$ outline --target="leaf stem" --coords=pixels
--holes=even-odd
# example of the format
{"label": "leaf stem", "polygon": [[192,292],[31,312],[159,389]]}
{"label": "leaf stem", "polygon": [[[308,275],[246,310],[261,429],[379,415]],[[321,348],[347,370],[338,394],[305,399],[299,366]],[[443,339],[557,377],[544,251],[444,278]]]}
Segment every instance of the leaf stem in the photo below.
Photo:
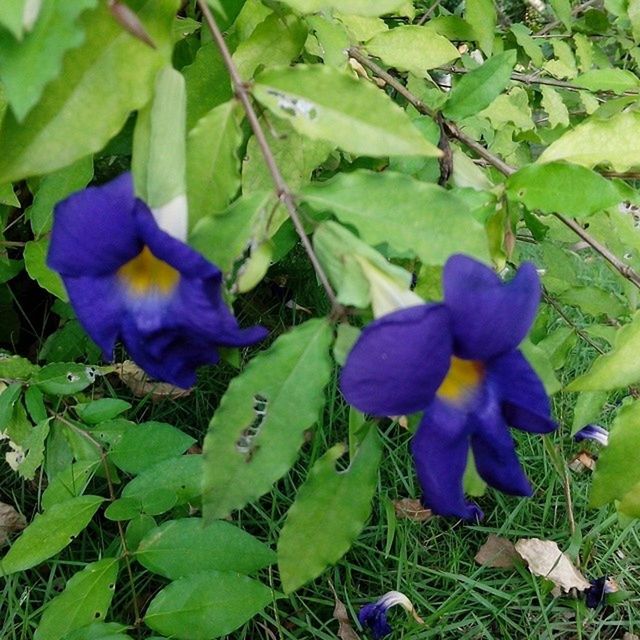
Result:
{"label": "leaf stem", "polygon": [[271,176],[278,198],[285,206],[298,235],[320,282],[325,290],[332,307],[332,317],[337,318],[344,316],[346,312],[344,308],[339,302],[327,276],[315,253],[302,223],[293,193],[287,184],[278,167],[273,153],[269,145],[250,98],[247,85],[240,76],[229,49],[213,15],[208,6],[206,0],[197,0],[207,25],[220,52],[231,79],[236,97],[241,103]]}
{"label": "leaf stem", "polygon": [[[558,213],[552,214],[589,245],[595,251],[611,264],[614,269],[640,290],[640,274],[625,263],[605,246],[592,236],[575,220]],[[357,47],[351,47],[348,51],[349,55],[355,59],[362,65],[384,80],[401,95],[418,111],[433,118],[437,118],[438,114],[410,91],[402,83],[365,55]],[[518,170],[504,161],[481,144],[459,129],[457,125],[449,121],[442,119],[442,127],[453,137],[477,154],[504,175],[508,177]]]}

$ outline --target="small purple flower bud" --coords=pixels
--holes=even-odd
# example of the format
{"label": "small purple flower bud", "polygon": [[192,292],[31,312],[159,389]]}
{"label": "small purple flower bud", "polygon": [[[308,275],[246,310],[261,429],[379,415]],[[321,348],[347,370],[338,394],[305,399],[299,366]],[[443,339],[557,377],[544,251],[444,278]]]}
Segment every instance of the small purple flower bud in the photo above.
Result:
{"label": "small purple flower bud", "polygon": [[370,603],[364,606],[359,612],[358,617],[360,624],[365,628],[371,630],[374,640],[379,640],[392,632],[392,629],[387,619],[387,611],[392,607],[396,605],[400,605],[413,616],[416,621],[422,624],[423,621],[416,613],[412,603],[403,593],[396,591],[391,591],[385,594],[374,603]]}
{"label": "small purple flower bud", "polygon": [[574,435],[574,440],[578,442],[589,439],[597,442],[603,446],[607,446],[609,437],[608,431],[599,425],[595,424],[588,424],[580,430]]}

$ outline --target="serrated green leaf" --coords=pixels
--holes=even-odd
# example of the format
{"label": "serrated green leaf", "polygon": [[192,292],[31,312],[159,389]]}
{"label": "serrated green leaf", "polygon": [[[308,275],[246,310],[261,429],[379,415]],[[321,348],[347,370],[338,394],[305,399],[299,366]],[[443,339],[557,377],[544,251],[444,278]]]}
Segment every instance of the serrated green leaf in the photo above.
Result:
{"label": "serrated green leaf", "polygon": [[487,56],[491,56],[493,49],[494,39],[494,35],[497,19],[495,4],[493,0],[465,0],[465,19],[473,28],[476,38],[482,50]]}
{"label": "serrated green leaf", "polygon": [[68,297],[62,281],[58,274],[47,266],[46,259],[50,241],[48,237],[43,237],[38,240],[30,240],[25,244],[23,256],[26,270],[29,276],[39,284],[44,289],[48,291],[63,301],[68,301]]}
{"label": "serrated green leaf", "polygon": [[371,54],[381,59],[386,64],[402,70],[410,71],[416,75],[424,77],[427,71],[448,63],[460,57],[460,53],[454,45],[446,38],[425,27],[416,25],[404,25],[378,34],[365,44],[366,50]]}
{"label": "serrated green leaf", "polygon": [[325,64],[341,69],[345,69],[348,62],[348,55],[347,51],[350,45],[350,39],[345,26],[337,20],[330,20],[323,16],[319,15],[312,15],[305,18],[306,23],[314,33],[316,39],[320,50],[320,54]]}
{"label": "serrated green leaf", "polygon": [[462,252],[484,260],[488,259],[488,245],[484,228],[471,215],[464,201],[437,185],[424,183],[398,173],[386,172],[378,173],[360,170],[349,173],[341,174],[324,183],[313,183],[302,192],[303,200],[318,212],[331,211],[344,223],[353,225],[364,240],[374,246],[385,244],[400,254],[410,252],[421,258],[428,265],[442,265],[452,253]]}
{"label": "serrated green leaf", "polygon": [[293,15],[280,15],[273,13],[257,26],[250,37],[240,43],[234,53],[233,58],[242,79],[250,80],[258,69],[273,67],[288,64],[298,56],[302,50],[307,37],[307,28],[300,20]]}
{"label": "serrated green leaf", "polygon": [[171,520],[148,532],[139,545],[135,557],[147,569],[172,580],[203,571],[228,571],[248,575],[275,562],[275,553],[264,544],[241,529],[227,522],[217,520],[206,527],[201,518],[187,518],[178,520]]}
{"label": "serrated green leaf", "polygon": [[[633,489],[637,491],[640,480],[640,467],[634,463],[635,453],[640,445],[640,429],[637,428],[640,417],[640,403],[636,401],[622,406],[618,412],[609,434],[608,446],[601,449],[593,479],[593,483],[590,495],[591,506],[598,507],[614,500],[624,500],[626,494]],[[629,514],[640,518],[640,511]]]}
{"label": "serrated green leaf", "polygon": [[216,107],[200,120],[189,133],[187,143],[187,192],[189,207],[189,224],[191,228],[199,221],[209,215],[224,210],[240,188],[240,167],[239,148],[242,141],[242,133],[239,126],[238,104],[234,101],[230,101]]}
{"label": "serrated green leaf", "polygon": [[35,518],[15,541],[0,563],[0,573],[7,575],[30,568],[51,557],[67,546],[88,524],[104,499],[98,496],[81,496],[54,505],[43,514],[38,514]]}
{"label": "serrated green leaf", "polygon": [[52,226],[53,218],[53,209],[56,204],[71,194],[87,186],[93,176],[93,159],[91,155],[77,161],[72,164],[46,176],[40,181],[34,195],[33,203],[26,211],[26,217],[30,222],[34,234],[36,238],[50,231]]}
{"label": "serrated green leaf", "polygon": [[79,392],[94,383],[96,377],[97,371],[94,367],[90,366],[73,363],[54,363],[41,368],[33,378],[33,382],[40,390],[46,394],[57,395],[70,395]]}
{"label": "serrated green leaf", "polygon": [[[52,478],[42,495],[41,504],[44,511],[48,510],[54,505],[68,500],[75,497],[82,495],[96,470],[99,466],[101,462],[94,460],[79,460],[68,466]],[[48,444],[48,456],[51,452],[49,442]]]}
{"label": "serrated green leaf", "polygon": [[298,132],[313,139],[326,140],[351,153],[376,156],[411,155],[440,156],[441,152],[416,131],[406,113],[385,94],[366,81],[357,80],[352,76],[337,69],[320,65],[299,65],[293,68],[270,69],[257,76],[252,92],[257,100],[279,117],[289,120]]}
{"label": "serrated green leaf", "polygon": [[105,617],[114,594],[115,584],[118,572],[118,560],[114,558],[107,558],[90,564],[75,574],[67,583],[63,592],[48,603],[34,636],[34,640],[66,640],[70,632],[90,624],[98,619]]}
{"label": "serrated green leaf", "polygon": [[276,203],[273,192],[261,191],[238,199],[221,214],[210,216],[200,220],[190,237],[191,246],[227,273],[231,271],[235,263],[251,245],[252,239],[264,234],[265,228]]}
{"label": "serrated green leaf", "polygon": [[492,57],[481,66],[465,74],[454,86],[445,105],[444,114],[451,119],[458,120],[476,114],[491,104],[496,97],[504,90],[510,80],[511,74],[516,62],[517,55],[515,50],[509,50]]}
{"label": "serrated green leaf", "polygon": [[618,330],[614,346],[611,351],[596,358],[588,372],[575,379],[565,388],[569,391],[589,391],[610,390],[631,385],[640,380],[640,360],[637,356],[640,348],[640,314],[636,314],[630,323]]}
{"label": "serrated green leaf", "polygon": [[33,29],[19,42],[5,34],[0,33],[0,78],[4,86],[5,94],[18,121],[22,121],[40,98],[46,84],[55,79],[60,72],[64,55],[69,50],[81,45],[84,39],[83,24],[77,20],[83,12],[96,6],[98,0],[76,0],[72,3],[65,0],[49,0],[42,4],[42,9]]}
{"label": "serrated green leaf", "polygon": [[570,33],[573,25],[573,19],[571,9],[571,4],[570,0],[550,0],[551,6],[556,16],[563,24]]}
{"label": "serrated green leaf", "polygon": [[561,162],[553,162],[545,164],[531,164],[521,169],[508,178],[506,185],[508,195],[513,199],[523,203],[531,210],[539,210],[545,213],[559,212],[576,218],[587,217],[617,204],[622,200],[622,196],[611,181],[583,166]]}
{"label": "serrated green leaf", "polygon": [[157,48],[153,49],[129,34],[115,21],[104,3],[80,17],[86,36],[83,45],[69,52],[64,61],[62,71],[57,78],[47,85],[40,101],[20,125],[9,111],[5,116],[0,134],[0,145],[3,151],[0,161],[0,184],[54,171],[101,149],[122,127],[131,111],[142,107],[149,99],[157,70],[166,63],[170,52],[173,20],[178,6],[177,0],[133,0],[128,4],[137,14]]}
{"label": "serrated green leaf", "polygon": [[49,418],[45,419],[32,428],[28,436],[24,441],[20,443],[22,448],[26,454],[23,460],[18,464],[17,471],[20,476],[27,480],[33,480],[37,470],[42,464],[44,460],[45,441],[49,433]]}
{"label": "serrated green leaf", "polygon": [[265,493],[293,464],[303,440],[304,431],[312,427],[319,417],[325,402],[324,389],[330,378],[331,368],[329,349],[332,338],[331,326],[324,320],[317,319],[308,321],[278,338],[269,349],[256,356],[242,373],[232,381],[211,421],[204,445],[205,464],[203,486],[203,513],[206,521],[223,517]]}
{"label": "serrated green leaf", "polygon": [[146,422],[126,430],[122,438],[112,449],[109,454],[109,459],[118,467],[127,473],[138,474],[151,466],[168,458],[179,456],[195,443],[194,439],[178,429],[169,424],[160,422]]}
{"label": "serrated green leaf", "polygon": [[374,17],[389,14],[403,6],[407,0],[283,0],[283,2],[299,12],[304,14],[315,13],[323,9],[335,9],[344,14],[353,15]]}
{"label": "serrated green leaf", "polygon": [[552,87],[541,86],[542,97],[541,104],[549,116],[549,123],[552,128],[558,125],[568,127],[570,123],[568,110],[559,92]]}
{"label": "serrated green leaf", "polygon": [[181,578],[173,582],[158,593],[149,605],[144,621],[152,629],[171,637],[186,640],[209,640],[228,634],[255,615],[271,602],[273,598],[271,590],[253,579],[233,573],[210,571]]}
{"label": "serrated green leaf", "polygon": [[531,30],[522,23],[516,23],[510,26],[510,28],[518,44],[525,52],[532,62],[537,67],[542,67],[545,60],[542,50],[539,44],[531,35]]}
{"label": "serrated green leaf", "polygon": [[278,542],[278,563],[281,579],[285,593],[290,593],[322,573],[326,567],[338,561],[348,550],[364,526],[371,512],[371,503],[377,483],[378,469],[382,453],[376,427],[372,426],[360,447],[349,468],[341,473],[336,471],[335,463],[346,451],[345,445],[336,445],[316,462],[303,486],[299,490],[296,499],[289,511]]}
{"label": "serrated green leaf", "polygon": [[633,111],[623,112],[606,119],[599,119],[593,116],[566,133],[548,147],[538,159],[539,164],[560,160],[564,160],[589,167],[602,164],[609,165],[616,171],[622,172],[640,166],[640,113]]}
{"label": "serrated green leaf", "polygon": [[177,505],[196,501],[201,494],[203,463],[201,455],[184,455],[177,458],[169,458],[146,469],[124,487],[122,493],[122,497],[137,498],[142,502],[143,510],[147,513],[155,509],[149,509],[154,500],[153,491],[173,492],[177,497]]}
{"label": "serrated green leaf", "polygon": [[619,94],[628,91],[637,90],[640,85],[640,79],[633,73],[625,69],[613,68],[608,69],[596,69],[588,71],[576,77],[573,82],[577,85],[592,91],[610,91]]}
{"label": "serrated green leaf", "polygon": [[90,402],[77,404],[74,408],[81,419],[86,423],[92,425],[111,420],[131,408],[132,405],[128,402],[117,398],[102,398]]}

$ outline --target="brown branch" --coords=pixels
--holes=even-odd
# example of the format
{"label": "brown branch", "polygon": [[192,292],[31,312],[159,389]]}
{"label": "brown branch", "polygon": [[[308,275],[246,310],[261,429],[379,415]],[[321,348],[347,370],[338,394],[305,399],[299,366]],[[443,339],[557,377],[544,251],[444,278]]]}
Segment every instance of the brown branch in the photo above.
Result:
{"label": "brown branch", "polygon": [[[589,234],[578,222],[559,213],[553,214],[607,261],[625,278],[640,289],[640,275],[621,260],[605,246]],[[410,91],[396,78],[366,56],[357,47],[351,47],[348,51],[349,55],[386,82],[401,95],[419,112],[436,119],[438,114]],[[504,175],[508,177],[518,170],[494,154],[481,144],[463,132],[456,124],[443,119],[442,125],[448,133],[490,164]]]}
{"label": "brown branch", "polygon": [[251,100],[247,86],[240,76],[229,49],[213,15],[208,6],[206,0],[197,0],[207,25],[220,52],[231,79],[236,97],[241,103],[271,176],[278,198],[285,206],[292,222],[319,280],[322,285],[331,304],[333,317],[342,317],[345,313],[343,306],[339,303],[328,278],[314,251],[303,225],[295,201],[294,195],[287,184],[278,167],[273,153],[269,145]]}

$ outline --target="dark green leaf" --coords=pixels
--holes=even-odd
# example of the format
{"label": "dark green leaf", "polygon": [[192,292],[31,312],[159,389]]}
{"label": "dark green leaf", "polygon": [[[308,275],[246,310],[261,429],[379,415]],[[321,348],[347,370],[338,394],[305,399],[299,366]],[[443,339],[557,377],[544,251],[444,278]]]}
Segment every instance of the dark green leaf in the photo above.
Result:
{"label": "dark green leaf", "polygon": [[115,398],[103,398],[87,403],[77,404],[74,408],[81,419],[86,423],[92,425],[107,421],[112,419],[131,408],[131,404],[123,400]]}
{"label": "dark green leaf", "polygon": [[[54,505],[68,500],[75,497],[82,495],[100,463],[94,460],[79,460],[68,466],[53,477],[42,495],[41,504],[44,511],[48,510]],[[49,442],[46,449],[48,449],[47,456],[51,455],[51,448]]]}
{"label": "dark green leaf", "polygon": [[78,392],[93,384],[98,373],[95,367],[73,363],[54,363],[41,368],[33,378],[33,381],[44,394],[57,395],[70,395]]}

